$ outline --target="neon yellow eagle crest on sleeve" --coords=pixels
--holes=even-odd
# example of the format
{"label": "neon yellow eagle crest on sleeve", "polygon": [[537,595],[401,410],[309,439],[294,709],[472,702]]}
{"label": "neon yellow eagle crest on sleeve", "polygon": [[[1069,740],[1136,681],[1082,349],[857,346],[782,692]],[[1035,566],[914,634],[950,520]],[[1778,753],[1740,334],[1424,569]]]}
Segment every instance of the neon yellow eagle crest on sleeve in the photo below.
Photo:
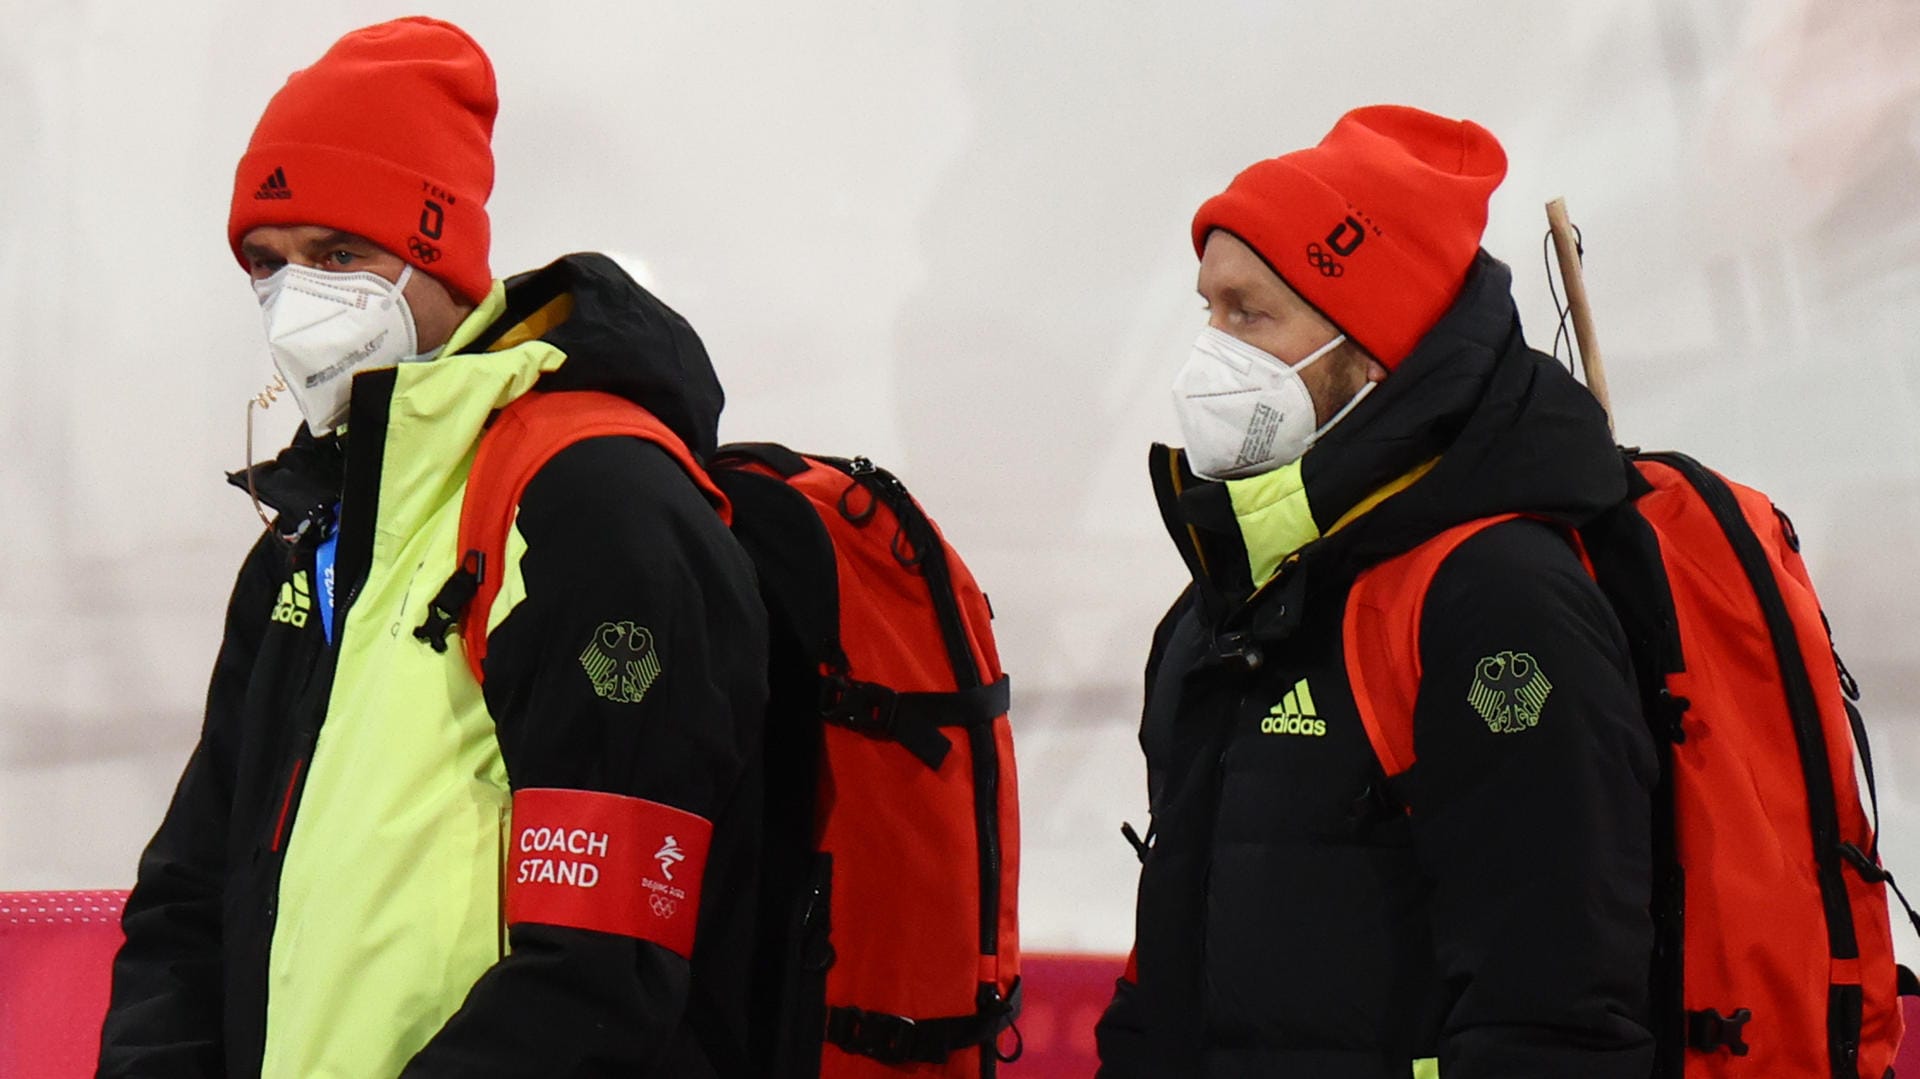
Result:
{"label": "neon yellow eagle crest on sleeve", "polygon": [[1524,652],[1502,651],[1477,662],[1473,683],[1468,694],[1468,701],[1494,733],[1515,733],[1536,727],[1553,686],[1533,656]]}
{"label": "neon yellow eagle crest on sleeve", "polygon": [[579,660],[598,696],[619,703],[639,703],[661,674],[662,668],[652,632],[632,621],[603,622],[594,632]]}

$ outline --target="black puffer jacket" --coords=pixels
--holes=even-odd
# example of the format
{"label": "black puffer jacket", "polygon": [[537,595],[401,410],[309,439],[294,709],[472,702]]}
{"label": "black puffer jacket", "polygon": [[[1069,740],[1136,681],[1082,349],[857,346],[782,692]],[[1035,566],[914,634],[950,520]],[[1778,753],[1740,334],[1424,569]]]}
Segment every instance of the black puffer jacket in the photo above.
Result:
{"label": "black puffer jacket", "polygon": [[[1445,1079],[1644,1079],[1652,1063],[1647,994],[1650,961],[1650,795],[1656,764],[1619,625],[1563,534],[1624,497],[1621,466],[1598,406],[1556,363],[1524,346],[1504,266],[1482,254],[1452,309],[1395,373],[1300,463],[1319,537],[1255,593],[1244,539],[1224,485],[1196,481],[1163,446],[1154,451],[1154,475],[1169,529],[1196,577],[1154,635],[1141,740],[1148,762],[1153,834],[1140,877],[1135,980],[1123,979],[1099,1030],[1103,1075],[1405,1079],[1416,1061],[1437,1058]],[[1459,523],[1516,510],[1540,518],[1492,526],[1465,543],[1441,566],[1428,593],[1419,637],[1423,679],[1414,717],[1417,764],[1389,782],[1358,719],[1340,628],[1355,575]],[[1503,652],[1527,652],[1552,681],[1536,728],[1498,732],[1472,706],[1476,665]],[[1411,473],[1417,480],[1335,530],[1351,508]]]}

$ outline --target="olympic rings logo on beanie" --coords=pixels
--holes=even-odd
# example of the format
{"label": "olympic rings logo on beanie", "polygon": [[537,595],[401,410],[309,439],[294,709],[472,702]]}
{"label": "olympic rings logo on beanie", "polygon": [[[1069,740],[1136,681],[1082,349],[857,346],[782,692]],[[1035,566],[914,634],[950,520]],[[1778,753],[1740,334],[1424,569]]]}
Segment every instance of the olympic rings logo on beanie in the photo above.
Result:
{"label": "olympic rings logo on beanie", "polygon": [[1212,230],[1225,229],[1255,249],[1284,281],[1389,369],[1394,369],[1450,307],[1478,250],[1487,219],[1488,200],[1506,174],[1506,155],[1495,137],[1480,125],[1403,106],[1379,105],[1350,110],[1317,145],[1254,164],[1237,175],[1226,190],[1203,203],[1192,222],[1192,241],[1201,255]]}
{"label": "olympic rings logo on beanie", "polygon": [[435,277],[475,304],[491,290],[490,223],[485,207],[495,179],[490,140],[498,103],[493,69],[484,51],[458,26],[425,17],[409,17],[362,28],[340,38],[314,65],[294,73],[268,103],[237,169],[228,225],[229,243],[244,267],[239,242],[249,230],[262,225],[319,225],[359,234]]}

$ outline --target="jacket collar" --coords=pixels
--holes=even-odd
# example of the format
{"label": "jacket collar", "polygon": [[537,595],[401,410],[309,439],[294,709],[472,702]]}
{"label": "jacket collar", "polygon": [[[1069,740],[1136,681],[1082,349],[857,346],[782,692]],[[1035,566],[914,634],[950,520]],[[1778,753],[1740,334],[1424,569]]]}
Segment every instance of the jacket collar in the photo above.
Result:
{"label": "jacket collar", "polygon": [[1511,277],[1505,266],[1483,252],[1470,270],[1454,305],[1393,375],[1295,464],[1246,480],[1215,483],[1194,478],[1177,450],[1156,446],[1151,460],[1162,517],[1195,578],[1203,603],[1220,616],[1300,566],[1326,586],[1342,586],[1363,568],[1397,555],[1456,524],[1501,513],[1521,512],[1576,526],[1626,496],[1619,461],[1603,415],[1589,393],[1553,360],[1526,347],[1510,294]]}

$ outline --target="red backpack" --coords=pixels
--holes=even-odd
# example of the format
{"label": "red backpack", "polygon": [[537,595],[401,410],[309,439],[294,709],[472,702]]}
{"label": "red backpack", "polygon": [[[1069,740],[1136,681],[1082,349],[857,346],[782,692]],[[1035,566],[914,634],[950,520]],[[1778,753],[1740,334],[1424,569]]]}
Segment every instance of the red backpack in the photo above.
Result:
{"label": "red backpack", "polygon": [[[1625,629],[1663,765],[1656,797],[1653,996],[1660,1079],[1889,1079],[1903,1028],[1898,994],[1913,989],[1911,974],[1895,966],[1886,891],[1890,880],[1876,855],[1877,823],[1864,811],[1854,769],[1857,751],[1872,798],[1871,761],[1855,683],[1838,658],[1790,522],[1764,494],[1727,481],[1680,453],[1632,453],[1629,501],[1579,532],[1576,544]],[[1468,537],[1510,516],[1464,523],[1361,575],[1349,597],[1344,632],[1361,718],[1385,771],[1394,776],[1413,764],[1412,708],[1419,682],[1419,609],[1395,597],[1423,594],[1443,560]]]}
{"label": "red backpack", "polygon": [[[723,1068],[745,1075],[834,1079],[887,1076],[991,1077],[1001,1059],[996,1043],[1020,1010],[1017,921],[1018,815],[1006,678],[999,668],[986,597],[900,481],[867,461],[805,456],[773,444],[727,445],[704,470],[666,426],[631,401],[601,392],[528,393],[503,409],[480,443],[463,504],[460,531],[463,570],[478,583],[449,587],[433,602],[437,617],[460,621],[468,662],[479,678],[489,611],[512,514],[527,483],[544,462],[578,440],[610,434],[637,436],[664,448],[712,500],[754,562],[770,618],[765,842],[748,1044],[708,1045]],[[696,1027],[710,1043],[726,1037],[695,1016]]]}

